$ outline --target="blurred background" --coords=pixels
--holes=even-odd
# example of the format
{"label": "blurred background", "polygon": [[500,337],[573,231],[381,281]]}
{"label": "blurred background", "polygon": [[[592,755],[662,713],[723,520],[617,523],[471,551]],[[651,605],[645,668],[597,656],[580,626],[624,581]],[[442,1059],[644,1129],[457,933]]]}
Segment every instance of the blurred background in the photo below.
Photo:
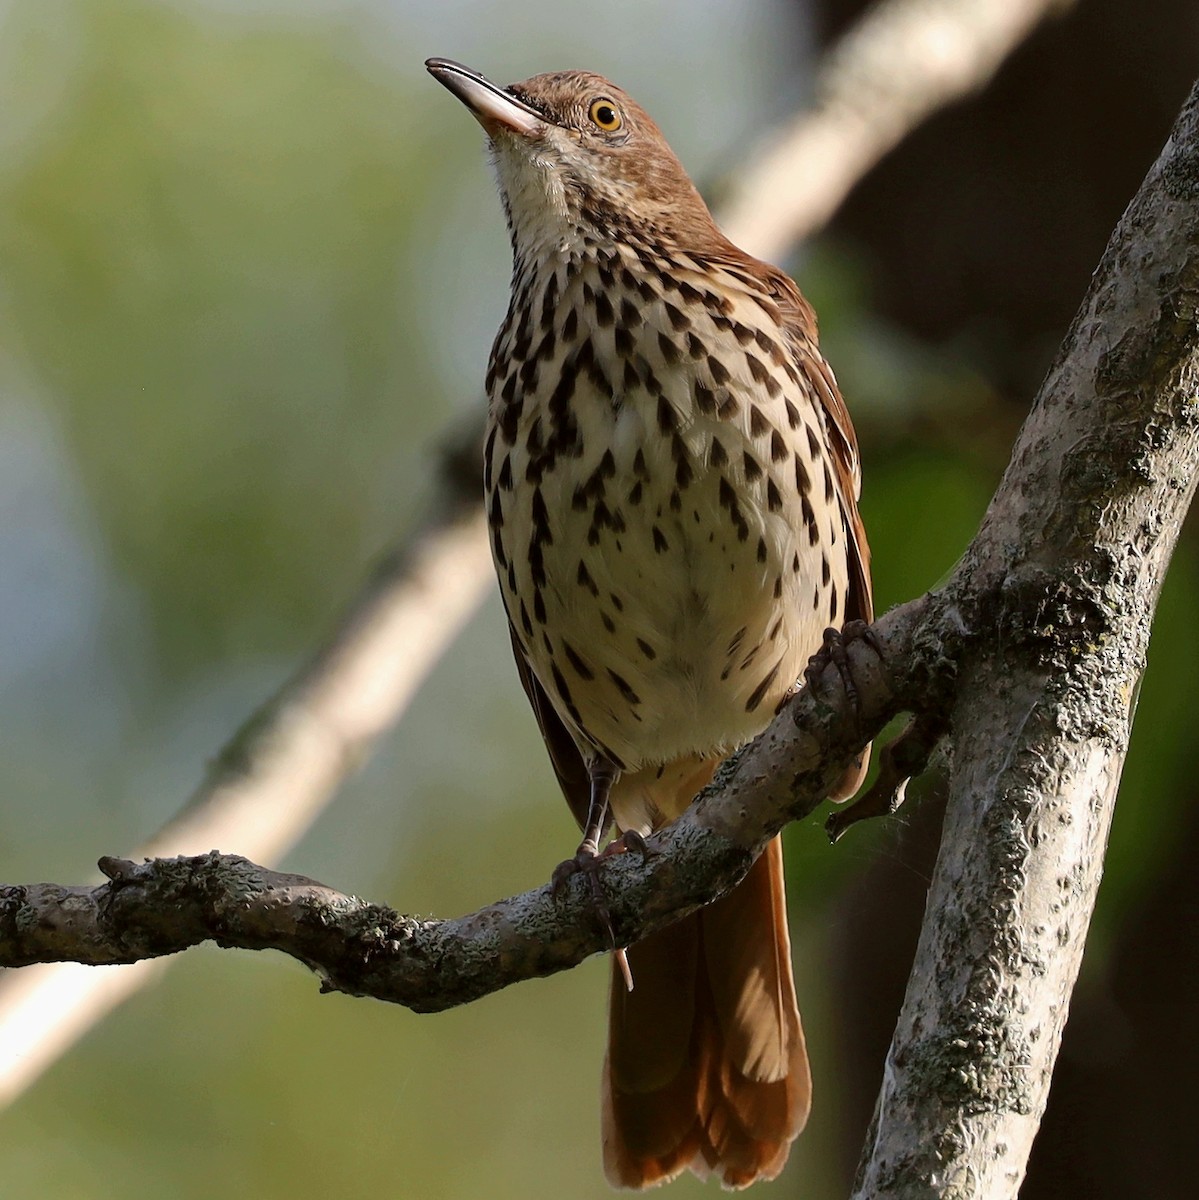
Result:
{"label": "blurred background", "polygon": [[[90,881],[98,854],[128,852],[178,809],[213,752],[326,632],[372,563],[413,524],[430,493],[435,445],[479,398],[487,350],[507,301],[508,249],[477,126],[421,67],[428,54],[454,56],[503,81],[564,65],[610,74],[652,111],[692,173],[716,199],[748,142],[804,100],[815,54],[865,6],[845,0],[703,0],[422,4],[402,0],[5,0],[0,18],[0,882]],[[597,1150],[607,964],[598,960],[437,1017],[319,993],[314,977],[282,956],[199,949],[92,1033],[0,1118],[0,1200],[180,1197],[607,1197]],[[1087,0],[1032,36],[984,94],[933,119],[865,180],[831,228],[786,262],[822,316],[823,340],[860,430],[879,609],[914,596],[944,576],[976,528],[1022,418],[1117,219],[1163,142],[1199,65],[1199,14],[1190,0]],[[1199,851],[1191,745],[1199,681],[1192,642],[1199,580],[1193,537],[1180,548],[1162,601],[1088,956],[1025,1198],[1193,1195],[1199,908],[1188,872]],[[498,603],[488,603],[395,731],[283,865],[410,913],[453,915],[539,883],[576,842],[517,681]],[[819,1091],[813,1121],[769,1195],[842,1196],[857,1157],[910,958],[937,837],[939,788],[928,779],[896,820],[857,830],[831,850],[816,820],[788,832],[796,971]]]}

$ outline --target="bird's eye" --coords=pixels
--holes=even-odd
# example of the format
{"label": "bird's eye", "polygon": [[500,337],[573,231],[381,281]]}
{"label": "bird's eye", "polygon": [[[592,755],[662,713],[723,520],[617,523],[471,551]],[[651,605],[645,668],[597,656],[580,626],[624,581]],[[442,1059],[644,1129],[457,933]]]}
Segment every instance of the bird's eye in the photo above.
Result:
{"label": "bird's eye", "polygon": [[591,122],[604,132],[611,133],[618,131],[623,126],[623,120],[616,106],[609,100],[605,98],[598,98],[591,103],[588,113]]}

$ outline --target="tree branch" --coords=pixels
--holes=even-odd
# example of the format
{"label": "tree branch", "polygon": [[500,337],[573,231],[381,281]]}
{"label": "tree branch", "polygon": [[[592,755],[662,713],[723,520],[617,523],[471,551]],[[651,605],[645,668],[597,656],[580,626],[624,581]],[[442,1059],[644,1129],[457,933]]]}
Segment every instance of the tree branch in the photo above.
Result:
{"label": "tree branch", "polygon": [[916,957],[854,1193],[859,1198],[1016,1195],[1044,1108],[1102,870],[1102,862],[1159,590],[1194,490],[1199,450],[1199,88],[1190,95],[1169,141],[1113,235],[1080,310],[1035,403],[981,529],[942,595],[972,632],[951,714],[955,752],[942,842]]}
{"label": "tree branch", "polygon": [[[565,969],[608,947],[584,879],[575,877],[557,900],[546,886],[454,920],[416,920],[348,896],[309,879],[267,870],[240,856],[213,854],[133,863],[108,857],[99,864],[111,882],[92,889],[45,884],[0,888],[0,966],[69,959],[94,965],[128,963],[170,954],[207,940],[244,949],[281,949],[318,971],[326,989],[371,996],[426,1012],[467,1002],[517,981]],[[857,692],[856,704],[847,700],[840,671],[830,664],[753,745],[732,758],[684,817],[648,841],[647,852],[612,856],[600,874],[618,939],[627,945],[733,887],[780,826],[817,808],[851,759],[903,707],[919,707],[942,693],[933,683],[946,664],[936,602],[927,598],[896,609],[880,621],[871,640],[852,642],[848,649]]]}

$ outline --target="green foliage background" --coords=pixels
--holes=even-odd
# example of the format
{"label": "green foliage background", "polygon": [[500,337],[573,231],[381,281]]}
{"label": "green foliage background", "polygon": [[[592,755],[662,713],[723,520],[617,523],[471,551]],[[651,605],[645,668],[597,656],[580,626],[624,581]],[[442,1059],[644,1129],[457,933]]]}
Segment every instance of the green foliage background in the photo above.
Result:
{"label": "green foliage background", "polygon": [[[507,247],[474,124],[422,71],[427,54],[458,56],[502,80],[561,65],[589,65],[620,79],[651,108],[698,179],[711,178],[735,162],[748,135],[799,97],[790,29],[775,4],[533,5],[182,0],[12,0],[0,8],[0,750],[0,880],[82,882],[101,853],[126,853],[182,803],[212,752],[322,635],[375,558],[408,528],[428,491],[432,446],[457,414],[477,401],[489,339],[506,303]],[[281,957],[199,950],[91,1034],[0,1120],[0,1200],[213,1196],[604,1197],[596,1135],[607,965],[597,962],[436,1018],[319,993],[309,974]],[[411,912],[451,914],[539,883],[575,842],[510,663],[498,605],[491,604],[447,658],[400,727],[284,865]],[[870,315],[870,266],[852,247],[823,242],[790,265],[822,314],[825,342],[861,429],[880,608],[913,596],[942,577],[975,531],[1015,431],[963,351],[914,345]],[[1197,684],[1183,645],[1199,585],[1190,557],[1176,563],[1163,604],[1122,799],[1091,971],[1102,971],[1102,948],[1176,828],[1187,724]],[[838,998],[827,989],[832,906],[873,855],[896,853],[897,829],[871,829],[832,852],[813,822],[790,840],[797,963],[817,1075],[836,1098]],[[834,1195],[835,1103],[820,1107],[777,1194]],[[720,48],[721,71],[695,71]]]}

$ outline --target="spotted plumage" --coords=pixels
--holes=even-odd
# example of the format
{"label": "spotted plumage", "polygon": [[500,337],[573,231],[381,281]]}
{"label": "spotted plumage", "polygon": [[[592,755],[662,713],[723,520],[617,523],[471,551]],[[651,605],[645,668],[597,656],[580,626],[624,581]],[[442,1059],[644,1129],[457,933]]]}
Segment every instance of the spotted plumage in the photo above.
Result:
{"label": "spotted plumage", "polygon": [[[510,615],[534,588],[543,589],[545,622],[570,642],[595,643],[599,621],[598,591],[620,594],[626,608],[614,634],[593,649],[604,670],[571,696],[582,721],[569,732],[589,752],[602,745],[624,772],[690,755],[724,754],[760,732],[762,717],[790,689],[832,615],[832,576],[823,579],[821,548],[845,522],[842,499],[832,481],[826,418],[802,371],[787,372],[788,356],[817,353],[807,330],[779,331],[777,300],[766,282],[698,253],[676,256],[668,277],[663,246],[618,246],[606,263],[580,238],[555,260],[518,256],[512,305],[494,345],[489,369],[492,427],[484,468],[493,528],[528,530],[528,553],[515,563],[514,585],[502,580]],[[748,639],[760,642],[779,618],[788,652],[779,660],[720,679],[724,665],[709,654],[749,613]],[[551,655],[515,621],[522,651],[561,717],[567,705],[554,691]],[[633,713],[610,672],[656,697],[654,714]],[[543,348],[541,386],[517,391],[505,388]],[[657,813],[619,813],[619,825],[649,831]],[[683,321],[702,354],[685,353],[677,339]],[[666,649],[651,661],[639,649],[649,634]],[[629,526],[624,507],[647,509],[647,523]],[[851,565],[840,555],[837,590],[847,591]],[[686,315],[667,298],[677,293],[690,302]],[[814,580],[821,580],[821,603],[812,604]],[[520,478],[538,480],[534,489],[512,486]],[[774,579],[785,578],[783,596],[773,595]],[[721,586],[711,586],[719,562]]]}
{"label": "spotted plumage", "polygon": [[[761,732],[790,692],[827,626],[871,614],[868,555],[856,504],[859,486],[857,443],[831,371],[818,351],[814,314],[788,277],[728,243],[647,113],[609,81],[582,71],[543,75],[502,90],[459,65],[431,59],[430,71],[469,105],[488,133],[514,251],[511,301],[486,370],[489,417],[483,472],[494,557],[520,671],[565,794],[586,833],[576,860],[583,867],[597,852],[610,811],[619,830],[646,834],[675,818],[727,754]],[[808,1069],[789,962],[780,852],[776,841],[740,886],[714,906],[631,949],[637,991],[614,990],[604,1097],[605,1168],[614,1184],[648,1187],[689,1167],[736,1187],[777,1174],[808,1111]]]}

